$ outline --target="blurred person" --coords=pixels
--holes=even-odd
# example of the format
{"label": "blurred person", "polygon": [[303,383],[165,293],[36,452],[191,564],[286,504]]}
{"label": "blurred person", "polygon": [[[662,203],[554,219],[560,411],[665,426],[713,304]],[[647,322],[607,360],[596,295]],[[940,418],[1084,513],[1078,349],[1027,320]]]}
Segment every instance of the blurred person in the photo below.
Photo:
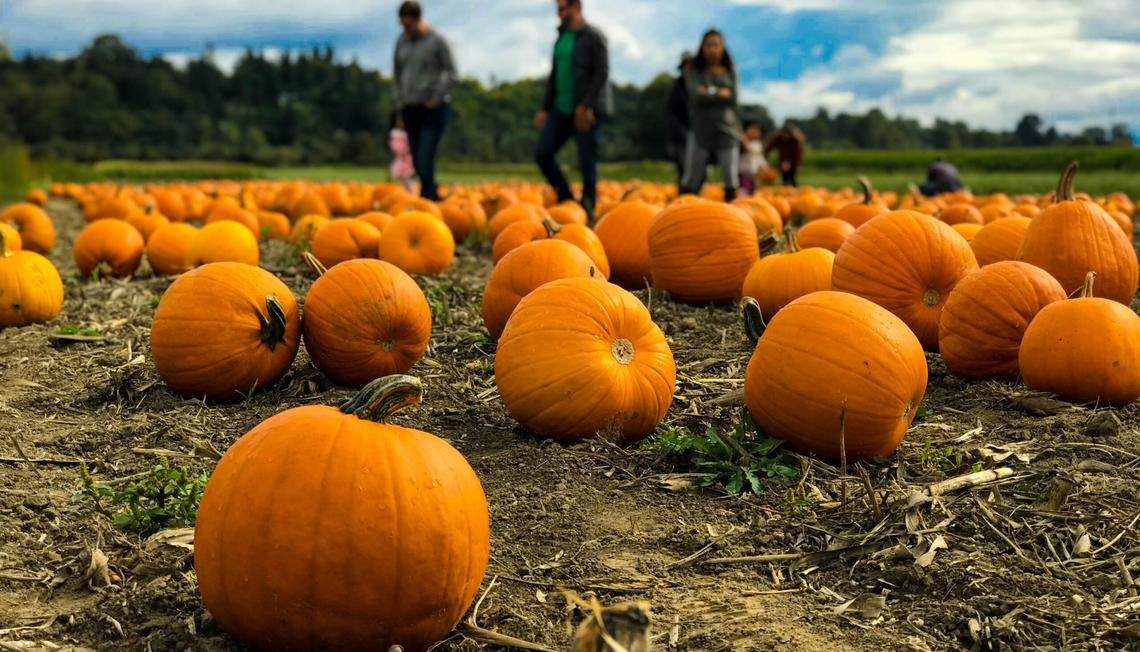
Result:
{"label": "blurred person", "polygon": [[[691,67],[693,56],[692,52],[686,50],[682,55],[678,69],[679,73],[671,86],[666,99],[665,115],[668,132],[667,155],[674,162],[677,172],[677,186],[681,187],[684,173],[686,146],[691,126],[691,118],[689,105],[690,101],[685,84],[685,71]],[[704,180],[702,175],[701,184]]]}
{"label": "blurred person", "polygon": [[429,27],[423,17],[419,2],[408,0],[400,5],[398,15],[403,31],[397,41],[394,56],[393,102],[399,116],[396,126],[406,130],[415,170],[420,181],[422,197],[435,201],[439,199],[435,176],[435,163],[439,145],[448,117],[450,94],[458,80],[450,49],[444,38]]}
{"label": "blurred person", "polygon": [[412,192],[414,188],[414,182],[415,170],[407,131],[398,125],[398,113],[392,112],[392,123],[388,139],[388,146],[393,158],[389,168],[389,175],[391,180],[398,180],[406,191]]}
{"label": "blurred person", "polygon": [[955,192],[963,188],[957,168],[939,156],[928,166],[926,181],[918,185],[922,194],[929,197],[948,192]]}
{"label": "blurred person", "polygon": [[710,160],[714,158],[723,175],[725,201],[732,201],[735,197],[738,183],[739,159],[740,155],[739,136],[740,128],[736,112],[737,98],[737,78],[734,63],[725,46],[723,36],[718,30],[709,30],[702,37],[700,49],[690,69],[685,72],[686,87],[690,100],[691,129],[686,144],[685,172],[681,192],[697,194],[703,182],[705,170]]}
{"label": "blurred person", "polygon": [[769,152],[773,149],[777,150],[780,171],[783,185],[795,187],[797,183],[796,177],[798,168],[802,163],[806,147],[806,138],[793,120],[787,119],[783,127],[774,132],[770,138],[763,143],[763,152]]}
{"label": "blurred person", "polygon": [[556,0],[557,11],[560,23],[553,53],[552,70],[547,80],[542,105],[535,117],[535,127],[540,131],[535,153],[535,160],[548,183],[554,188],[559,202],[574,200],[574,194],[556,159],[556,154],[571,137],[575,138],[582,180],[581,203],[592,223],[597,199],[596,195],[600,121],[612,112],[612,92],[609,81],[608,46],[604,34],[583,19],[581,0]]}
{"label": "blurred person", "polygon": [[742,196],[751,196],[755,191],[757,180],[762,170],[767,169],[769,165],[764,155],[761,125],[755,120],[746,120],[743,124],[743,131],[741,137],[740,180],[740,187]]}

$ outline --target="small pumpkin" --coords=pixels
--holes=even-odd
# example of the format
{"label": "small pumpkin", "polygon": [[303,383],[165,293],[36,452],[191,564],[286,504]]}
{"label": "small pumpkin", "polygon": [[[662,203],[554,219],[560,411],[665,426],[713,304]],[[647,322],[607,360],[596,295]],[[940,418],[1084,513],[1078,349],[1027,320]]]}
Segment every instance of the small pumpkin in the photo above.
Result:
{"label": "small pumpkin", "polygon": [[541,223],[548,214],[543,207],[527,203],[518,203],[506,207],[494,214],[489,223],[489,234],[493,243],[502,231],[509,225],[518,221],[527,220]]}
{"label": "small pumpkin", "polygon": [[311,214],[307,214],[299,219],[295,222],[289,236],[289,243],[297,247],[307,248],[310,244],[315,234],[324,226],[329,223],[330,218],[321,215]]}
{"label": "small pumpkin", "polygon": [[261,235],[261,223],[257,214],[251,211],[242,209],[233,209],[229,210],[216,211],[206,219],[206,224],[222,221],[230,221],[238,223],[245,227],[255,239],[260,239]]}
{"label": "small pumpkin", "polygon": [[284,411],[254,427],[228,449],[209,478],[196,518],[194,564],[203,603],[223,629],[254,648],[269,650],[386,650],[394,646],[421,652],[448,634],[467,610],[482,580],[490,556],[489,516],[482,484],[464,457],[446,441],[426,432],[384,423],[395,411],[421,401],[420,381],[404,375],[378,379],[341,407],[305,406]]}
{"label": "small pumpkin", "polygon": [[41,188],[33,188],[26,193],[25,200],[27,202],[41,207],[45,206],[48,200],[48,194]]}
{"label": "small pumpkin", "polygon": [[545,239],[549,236],[548,231],[543,222],[539,222],[528,220],[523,220],[509,224],[503,229],[492,245],[492,264],[496,264],[509,252],[527,243]]}
{"label": "small pumpkin", "polygon": [[626,442],[638,441],[654,431],[664,417],[673,398],[676,372],[674,359],[662,331],[654,324],[646,307],[632,294],[610,283],[588,278],[566,278],[546,283],[523,298],[513,312],[500,339],[495,353],[495,377],[497,389],[510,415],[531,432],[565,443],[596,435],[614,436]]}
{"label": "small pumpkin", "polygon": [[455,242],[450,230],[441,219],[431,214],[413,211],[398,214],[381,234],[378,249],[380,259],[390,262],[410,274],[434,275],[443,272],[453,261],[455,249]]}
{"label": "small pumpkin", "polygon": [[62,306],[64,295],[62,281],[57,270],[48,259],[34,252],[14,249],[8,246],[10,236],[15,231],[0,223],[0,328],[17,327],[49,321],[58,316]]}
{"label": "small pumpkin", "polygon": [[734,206],[702,200],[674,204],[661,211],[652,221],[648,234],[653,284],[680,302],[698,304],[731,302],[739,298],[744,278],[759,257],[759,247],[755,225],[745,212]]}
{"label": "small pumpkin", "polygon": [[954,226],[960,224],[976,224],[980,225],[984,223],[984,218],[981,212],[971,204],[965,203],[956,203],[948,206],[940,211],[937,215],[938,219],[949,225]]}
{"label": "small pumpkin", "polygon": [[484,289],[481,308],[484,324],[493,338],[499,338],[511,314],[522,298],[547,282],[568,277],[590,277],[593,270],[593,262],[582,250],[568,243],[556,240],[546,239],[522,245],[509,253],[493,268]]}
{"label": "small pumpkin", "polygon": [[142,236],[145,242],[149,241],[154,232],[171,222],[168,218],[156,210],[144,210],[144,211],[136,213],[126,219],[127,223],[136,228]]}
{"label": "small pumpkin", "polygon": [[260,253],[257,239],[251,234],[246,226],[232,220],[220,220],[207,224],[195,234],[187,251],[187,262],[191,267],[218,262],[235,262],[255,266],[260,262]]}
{"label": "small pumpkin", "polygon": [[851,234],[855,232],[855,227],[848,221],[837,218],[821,218],[807,223],[796,232],[796,243],[802,250],[816,247],[825,249],[833,253],[837,251]]}
{"label": "small pumpkin", "polygon": [[1014,261],[1001,261],[986,266],[965,276],[952,291],[943,308],[939,328],[939,350],[948,369],[954,374],[967,379],[1001,378],[1014,380],[1018,374],[1018,351],[1026,329],[1040,310],[1051,303],[1065,299],[1066,295],[1059,283],[1045,271],[1026,263]]}
{"label": "small pumpkin", "polygon": [[360,220],[369,224],[382,233],[385,228],[391,223],[394,218],[390,215],[386,213],[378,211],[371,211],[357,215],[356,219]]}
{"label": "small pumpkin", "polygon": [[604,279],[608,279],[610,275],[610,267],[604,246],[594,232],[589,227],[577,222],[558,224],[549,218],[543,221],[543,225],[548,237],[567,242],[584,251],[592,260],[596,270]]}
{"label": "small pumpkin", "polygon": [[754,197],[735,199],[731,204],[744,210],[752,220],[756,227],[757,235],[761,236],[770,233],[777,238],[783,234],[783,220],[778,211],[768,203],[762,199]]}
{"label": "small pumpkin", "polygon": [[952,229],[961,236],[968,242],[971,242],[981,230],[984,226],[980,223],[966,222],[960,222],[952,225]]}
{"label": "small pumpkin", "polygon": [[[830,289],[832,284],[832,269],[835,256],[830,250],[817,247],[800,249],[790,231],[785,238],[785,252],[762,257],[754,264],[743,282],[742,295],[753,298],[758,304],[764,318],[769,319],[790,302],[800,297],[813,292]],[[845,221],[841,223],[850,227]]]}
{"label": "small pumpkin", "polygon": [[431,335],[431,310],[423,292],[411,277],[394,265],[383,261],[358,259],[343,262],[324,272],[312,286],[305,299],[303,321],[303,339],[314,364],[335,383],[360,388],[378,377],[407,372],[426,350]]}
{"label": "small pumpkin", "polygon": [[1000,218],[983,226],[981,230],[976,233],[970,244],[979,265],[984,266],[1001,261],[1015,259],[1022,239],[1031,221],[1029,217],[1014,216]]}
{"label": "small pumpkin", "polygon": [[833,217],[850,223],[853,227],[858,228],[871,219],[885,213],[889,210],[885,205],[875,202],[871,182],[865,177],[860,176],[856,178],[863,191],[863,197],[861,201],[848,204],[839,209]]}
{"label": "small pumpkin", "polygon": [[297,353],[301,336],[301,325],[296,303],[289,289],[272,274],[260,268],[238,262],[218,262],[201,266],[178,277],[165,292],[156,310],[151,329],[151,351],[157,373],[173,391],[187,397],[223,401],[237,400],[253,391],[270,387],[285,374]]}
{"label": "small pumpkin", "polygon": [[1054,393],[1062,399],[1076,403],[1095,403],[1125,406],[1140,397],[1140,316],[1118,301],[1093,296],[1095,271],[1087,275],[1078,298],[1057,301],[1043,308],[1028,326],[1021,342],[1018,359],[1022,376],[1028,389]]}
{"label": "small pumpkin", "polygon": [[287,216],[280,212],[264,210],[260,210],[256,212],[256,216],[259,222],[259,239],[266,240],[288,240],[291,230],[291,225]]}
{"label": "small pumpkin", "polygon": [[623,201],[602,216],[593,230],[601,242],[611,269],[611,277],[614,282],[628,289],[643,289],[652,279],[651,265],[648,243],[648,234],[650,223],[659,211],[660,207],[641,201]]}
{"label": "small pumpkin", "polygon": [[146,257],[154,273],[161,275],[177,275],[189,270],[192,266],[188,261],[191,243],[198,233],[198,228],[183,222],[174,222],[158,229],[147,242],[146,251]]}
{"label": "small pumpkin", "polygon": [[568,200],[550,207],[547,211],[550,219],[555,223],[561,225],[565,225],[576,224],[585,226],[588,222],[588,216],[584,208],[578,203],[572,200]]}
{"label": "small pumpkin", "polygon": [[125,221],[107,218],[88,224],[76,237],[73,247],[73,256],[77,267],[81,276],[89,277],[97,270],[103,276],[126,278],[134,274],[138,267],[145,249],[145,242],[139,231]]}
{"label": "small pumpkin", "polygon": [[51,251],[55,244],[57,235],[54,225],[50,217],[38,206],[28,203],[19,203],[8,207],[0,213],[0,222],[11,224],[19,231],[22,243],[22,249],[45,255]]}
{"label": "small pumpkin", "polygon": [[366,222],[351,218],[337,218],[326,224],[317,231],[312,240],[311,252],[325,267],[332,267],[344,261],[362,258],[377,258],[381,232]]}
{"label": "small pumpkin", "polygon": [[22,239],[19,232],[13,227],[4,222],[0,222],[0,237],[3,237],[5,245],[7,251],[12,252],[23,250]]}
{"label": "small pumpkin", "polygon": [[487,227],[487,215],[482,205],[477,200],[456,196],[443,202],[440,206],[444,221],[451,231],[456,242],[462,242],[472,235],[483,233]]}

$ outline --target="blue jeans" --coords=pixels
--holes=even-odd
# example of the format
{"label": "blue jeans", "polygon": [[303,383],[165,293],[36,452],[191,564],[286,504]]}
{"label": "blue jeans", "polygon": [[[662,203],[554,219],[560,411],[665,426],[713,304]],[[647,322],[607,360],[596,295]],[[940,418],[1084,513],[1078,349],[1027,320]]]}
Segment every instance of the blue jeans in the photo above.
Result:
{"label": "blue jeans", "polygon": [[573,116],[553,108],[548,114],[547,121],[540,133],[535,153],[535,160],[547,181],[555,190],[559,202],[574,199],[569,183],[555,158],[557,153],[570,138],[575,138],[583,184],[581,203],[592,221],[596,204],[596,196],[600,119],[588,131],[580,132],[575,129]]}
{"label": "blue jeans", "polygon": [[447,120],[448,105],[444,103],[434,108],[428,108],[423,105],[406,106],[402,110],[402,116],[407,133],[415,170],[421,184],[421,194],[424,198],[434,201],[439,200],[435,178],[435,162],[439,145]]}

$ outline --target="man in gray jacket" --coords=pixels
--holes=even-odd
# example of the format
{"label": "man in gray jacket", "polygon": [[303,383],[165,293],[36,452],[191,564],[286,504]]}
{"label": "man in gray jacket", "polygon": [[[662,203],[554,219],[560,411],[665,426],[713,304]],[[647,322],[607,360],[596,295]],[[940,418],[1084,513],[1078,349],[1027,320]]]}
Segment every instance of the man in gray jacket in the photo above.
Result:
{"label": "man in gray jacket", "polygon": [[458,80],[450,50],[446,41],[423,21],[420,3],[408,0],[399,7],[399,17],[403,31],[396,44],[394,59],[394,107],[397,112],[397,125],[406,129],[416,174],[419,178],[423,197],[434,201],[438,199],[434,170],[438,147],[447,120],[449,95]]}

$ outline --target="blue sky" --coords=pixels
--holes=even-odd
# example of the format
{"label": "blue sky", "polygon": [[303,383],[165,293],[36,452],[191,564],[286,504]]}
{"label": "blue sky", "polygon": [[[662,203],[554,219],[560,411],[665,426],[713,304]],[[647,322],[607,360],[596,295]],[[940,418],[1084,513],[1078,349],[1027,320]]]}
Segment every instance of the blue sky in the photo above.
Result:
{"label": "blue sky", "polygon": [[[936,117],[965,120],[973,125],[1008,130],[1024,112],[1035,112],[1065,131],[1122,121],[1140,133],[1140,7],[1131,0],[584,0],[586,16],[609,37],[614,78],[643,83],[659,72],[673,69],[680,51],[695,48],[704,28],[719,27],[739,65],[744,98],[765,103],[776,117],[808,115],[821,105],[832,111],[863,111],[878,105],[889,115],[907,115],[928,124]],[[396,27],[396,0],[0,0],[0,35],[16,53],[71,54],[101,32],[115,32],[148,54],[162,54],[178,64],[213,44],[219,65],[228,66],[249,46],[270,52],[330,43],[342,56],[388,72]],[[554,0],[422,0],[428,20],[451,40],[462,74],[488,81],[546,74],[555,27]]]}

